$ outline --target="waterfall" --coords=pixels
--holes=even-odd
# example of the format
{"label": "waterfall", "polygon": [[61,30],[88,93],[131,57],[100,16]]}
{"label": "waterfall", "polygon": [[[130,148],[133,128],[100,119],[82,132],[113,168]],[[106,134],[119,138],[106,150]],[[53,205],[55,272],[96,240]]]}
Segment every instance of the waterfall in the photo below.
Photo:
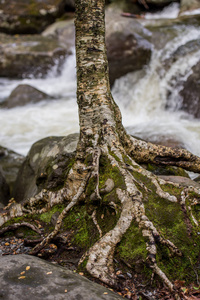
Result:
{"label": "waterfall", "polygon": [[[120,79],[116,80],[112,90],[114,98],[118,104],[122,112],[123,123],[127,129],[129,133],[151,141],[155,141],[166,138],[178,141],[182,145],[195,154],[200,155],[200,120],[195,119],[183,112],[179,110],[180,105],[179,86],[176,85],[177,81],[185,81],[190,74],[191,69],[199,60],[200,54],[200,50],[194,51],[174,61],[166,68],[162,66],[173,54],[180,46],[185,44],[190,41],[200,39],[200,33],[198,29],[192,26],[181,26],[177,29],[179,34],[170,41],[161,50],[154,50],[150,64],[146,69],[128,74]],[[39,139],[52,135],[61,136],[79,131],[78,118],[78,110],[76,102],[76,89],[75,54],[69,56],[63,67],[62,73],[57,77],[53,70],[46,79],[37,79],[33,78],[18,80],[11,80],[4,78],[0,78],[0,101],[6,98],[15,87],[20,84],[29,84],[50,95],[54,96],[56,100],[49,100],[38,103],[10,109],[0,109],[0,145],[10,148],[19,153],[26,155],[32,144]],[[162,17],[166,17],[169,11],[165,10]],[[174,8],[174,13],[173,17],[176,17],[177,13]],[[147,15],[148,21],[152,15]],[[173,4],[176,9],[178,4]],[[153,16],[158,19],[158,14]]]}

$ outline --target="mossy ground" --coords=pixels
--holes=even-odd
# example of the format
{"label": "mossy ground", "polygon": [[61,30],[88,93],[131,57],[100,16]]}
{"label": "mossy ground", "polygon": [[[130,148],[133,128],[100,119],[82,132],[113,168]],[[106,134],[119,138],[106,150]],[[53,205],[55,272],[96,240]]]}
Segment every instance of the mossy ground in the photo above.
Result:
{"label": "mossy ground", "polygon": [[[144,204],[147,217],[152,221],[154,225],[162,236],[175,244],[183,254],[181,257],[173,255],[166,246],[157,244],[157,262],[162,271],[173,281],[178,279],[183,280],[188,284],[196,281],[198,273],[200,277],[200,232],[198,227],[194,223],[188,208],[189,202],[187,199],[185,209],[180,202],[180,196],[182,189],[169,184],[162,186],[163,190],[177,196],[178,202],[174,203],[159,197],[156,193],[156,188],[148,178],[135,171],[133,174],[136,179],[138,187],[144,195]],[[116,187],[124,188],[124,182],[117,167],[111,166],[106,158],[102,157],[100,161],[100,189],[104,187],[105,183],[108,178],[112,178],[115,184],[115,188],[109,193],[102,196],[102,200],[97,203],[89,201],[80,203],[71,209],[64,220],[61,232],[69,232],[69,245],[79,249],[79,258],[99,239],[100,235],[92,217],[92,213],[96,210],[96,219],[101,229],[103,234],[112,229],[113,229],[120,215],[120,204],[116,194]],[[141,274],[143,280],[149,280],[152,272],[148,267],[146,259],[148,254],[146,248],[146,239],[142,236],[142,232],[135,220],[131,225],[116,248],[115,255],[118,261],[124,262],[126,266],[130,267],[132,272]],[[48,212],[44,213],[39,216],[33,216],[13,219],[12,223],[18,222],[22,221],[33,222],[40,222],[45,229],[45,234],[49,233],[53,228],[51,221],[52,217],[56,212],[60,213],[63,209],[65,205],[59,205],[54,207]],[[190,207],[194,216],[197,220],[200,220],[200,206],[197,204]],[[88,198],[92,191],[95,183],[91,181],[89,184],[86,192]],[[200,197],[192,191],[189,195],[195,199]],[[148,190],[141,190],[140,182],[144,183]],[[115,202],[117,209],[112,208],[108,203]],[[85,260],[80,268],[83,269],[86,262]],[[30,235],[30,230],[23,229]],[[4,225],[11,224],[11,221]]]}

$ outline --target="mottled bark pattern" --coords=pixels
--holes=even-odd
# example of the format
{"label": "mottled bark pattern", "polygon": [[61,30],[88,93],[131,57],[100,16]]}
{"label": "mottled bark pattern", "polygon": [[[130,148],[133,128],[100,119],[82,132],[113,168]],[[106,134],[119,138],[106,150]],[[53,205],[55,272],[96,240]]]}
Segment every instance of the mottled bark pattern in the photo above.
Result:
{"label": "mottled bark pattern", "polygon": [[80,131],[80,148],[84,149],[88,146],[95,146],[101,142],[102,138],[109,135],[109,133],[116,132],[117,127],[119,130],[121,135],[125,133],[121,124],[121,114],[111,95],[110,88],[108,70],[108,65],[105,44],[104,4],[104,1],[100,0],[76,0],[76,34],[77,80],[77,97],[79,109]]}

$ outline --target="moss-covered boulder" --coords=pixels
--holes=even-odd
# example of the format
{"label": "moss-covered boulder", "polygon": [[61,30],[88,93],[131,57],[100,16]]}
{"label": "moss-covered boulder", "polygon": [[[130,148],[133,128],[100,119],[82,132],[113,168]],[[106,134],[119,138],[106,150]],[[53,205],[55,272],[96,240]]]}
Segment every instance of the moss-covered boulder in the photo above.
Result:
{"label": "moss-covered boulder", "polygon": [[48,37],[44,37],[37,35],[11,36],[4,34],[0,34],[1,45],[0,46],[0,77],[19,78],[27,77],[32,76],[41,78],[46,76],[50,70],[54,67],[56,72],[60,72],[61,69],[66,57],[71,53],[71,51],[61,46],[56,38]]}
{"label": "moss-covered boulder", "polygon": [[77,134],[73,134],[66,137],[49,137],[41,140],[35,143],[31,148],[19,172],[15,185],[14,189],[13,196],[17,202],[22,202],[26,199],[31,197],[38,193],[42,188],[46,188],[52,190],[57,189],[62,186],[69,170],[70,163],[73,159],[79,135]]}
{"label": "moss-covered boulder", "polygon": [[48,0],[44,1],[34,0],[29,1],[27,0],[12,0],[6,1],[0,0],[0,12],[1,10],[0,19],[0,32],[12,34],[34,34],[42,32],[49,24],[53,23],[55,19],[61,16],[65,13],[70,11],[74,11],[74,0]]}

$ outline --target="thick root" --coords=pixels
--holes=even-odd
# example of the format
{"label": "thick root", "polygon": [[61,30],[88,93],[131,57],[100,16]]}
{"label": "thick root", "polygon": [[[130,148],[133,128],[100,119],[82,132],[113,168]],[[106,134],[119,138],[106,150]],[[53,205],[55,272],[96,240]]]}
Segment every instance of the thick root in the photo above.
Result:
{"label": "thick root", "polygon": [[[87,149],[86,155],[93,158],[89,160],[89,166],[80,159],[81,155],[77,155],[77,159],[69,172],[68,177],[64,186],[61,190],[54,192],[43,190],[36,196],[26,201],[23,205],[12,202],[2,215],[0,215],[0,225],[17,216],[23,216],[24,214],[43,213],[56,204],[66,203],[66,207],[59,216],[54,230],[37,245],[32,250],[30,254],[35,255],[51,241],[60,232],[63,220],[71,209],[81,200],[86,199],[86,192],[89,182],[94,184],[93,191],[88,198],[95,204],[102,200],[103,195],[110,192],[113,188],[116,188],[116,194],[121,203],[119,219],[113,229],[109,231],[104,235],[97,221],[95,209],[91,217],[99,233],[99,240],[86,252],[81,261],[88,257],[86,268],[91,275],[99,279],[109,285],[114,286],[117,281],[113,266],[113,258],[116,246],[121,240],[134,219],[146,240],[146,248],[148,252],[147,260],[154,273],[156,273],[168,287],[171,292],[175,291],[173,284],[159,267],[156,260],[157,250],[157,244],[159,243],[165,246],[174,254],[178,256],[182,255],[181,251],[169,240],[163,237],[156,228],[151,220],[150,221],[146,215],[143,202],[144,194],[149,192],[148,188],[142,180],[138,180],[144,176],[154,186],[155,192],[159,197],[173,203],[180,203],[181,206],[185,206],[186,199],[190,198],[190,192],[194,192],[200,196],[200,191],[194,187],[184,188],[182,186],[181,200],[165,191],[161,187],[167,183],[162,179],[160,179],[150,172],[140,167],[124,149],[115,143],[111,143],[108,148],[109,140],[103,144]],[[116,167],[126,187],[115,187],[111,180],[111,190],[105,184],[104,188],[99,189],[100,165],[100,160],[101,156],[107,157],[111,167]],[[136,152],[138,159],[145,161],[147,155],[151,155],[148,161],[158,160],[158,152],[153,156],[151,146],[139,142],[134,148],[142,147],[143,151]],[[182,166],[182,159],[184,156],[185,161],[195,159],[185,151],[180,150],[182,154],[180,160],[174,158],[178,166]],[[192,214],[190,205],[186,207],[196,227],[200,225]],[[194,198],[190,203],[191,206],[199,203],[199,199]],[[167,157],[175,157],[175,151],[166,154]],[[115,203],[110,201],[109,205],[115,209]],[[195,160],[195,171],[199,168]],[[169,183],[176,187],[180,186],[175,183]],[[164,153],[163,147],[160,151]],[[134,176],[137,173],[140,177]],[[1,230],[7,230],[7,227]]]}
{"label": "thick root", "polygon": [[133,159],[139,163],[151,163],[159,165],[171,165],[175,166],[180,167],[186,170],[198,173],[200,173],[200,157],[197,156],[184,149],[178,148],[173,148],[154,144],[140,140],[134,138],[129,136],[126,140],[126,146],[127,144],[126,150]]}

